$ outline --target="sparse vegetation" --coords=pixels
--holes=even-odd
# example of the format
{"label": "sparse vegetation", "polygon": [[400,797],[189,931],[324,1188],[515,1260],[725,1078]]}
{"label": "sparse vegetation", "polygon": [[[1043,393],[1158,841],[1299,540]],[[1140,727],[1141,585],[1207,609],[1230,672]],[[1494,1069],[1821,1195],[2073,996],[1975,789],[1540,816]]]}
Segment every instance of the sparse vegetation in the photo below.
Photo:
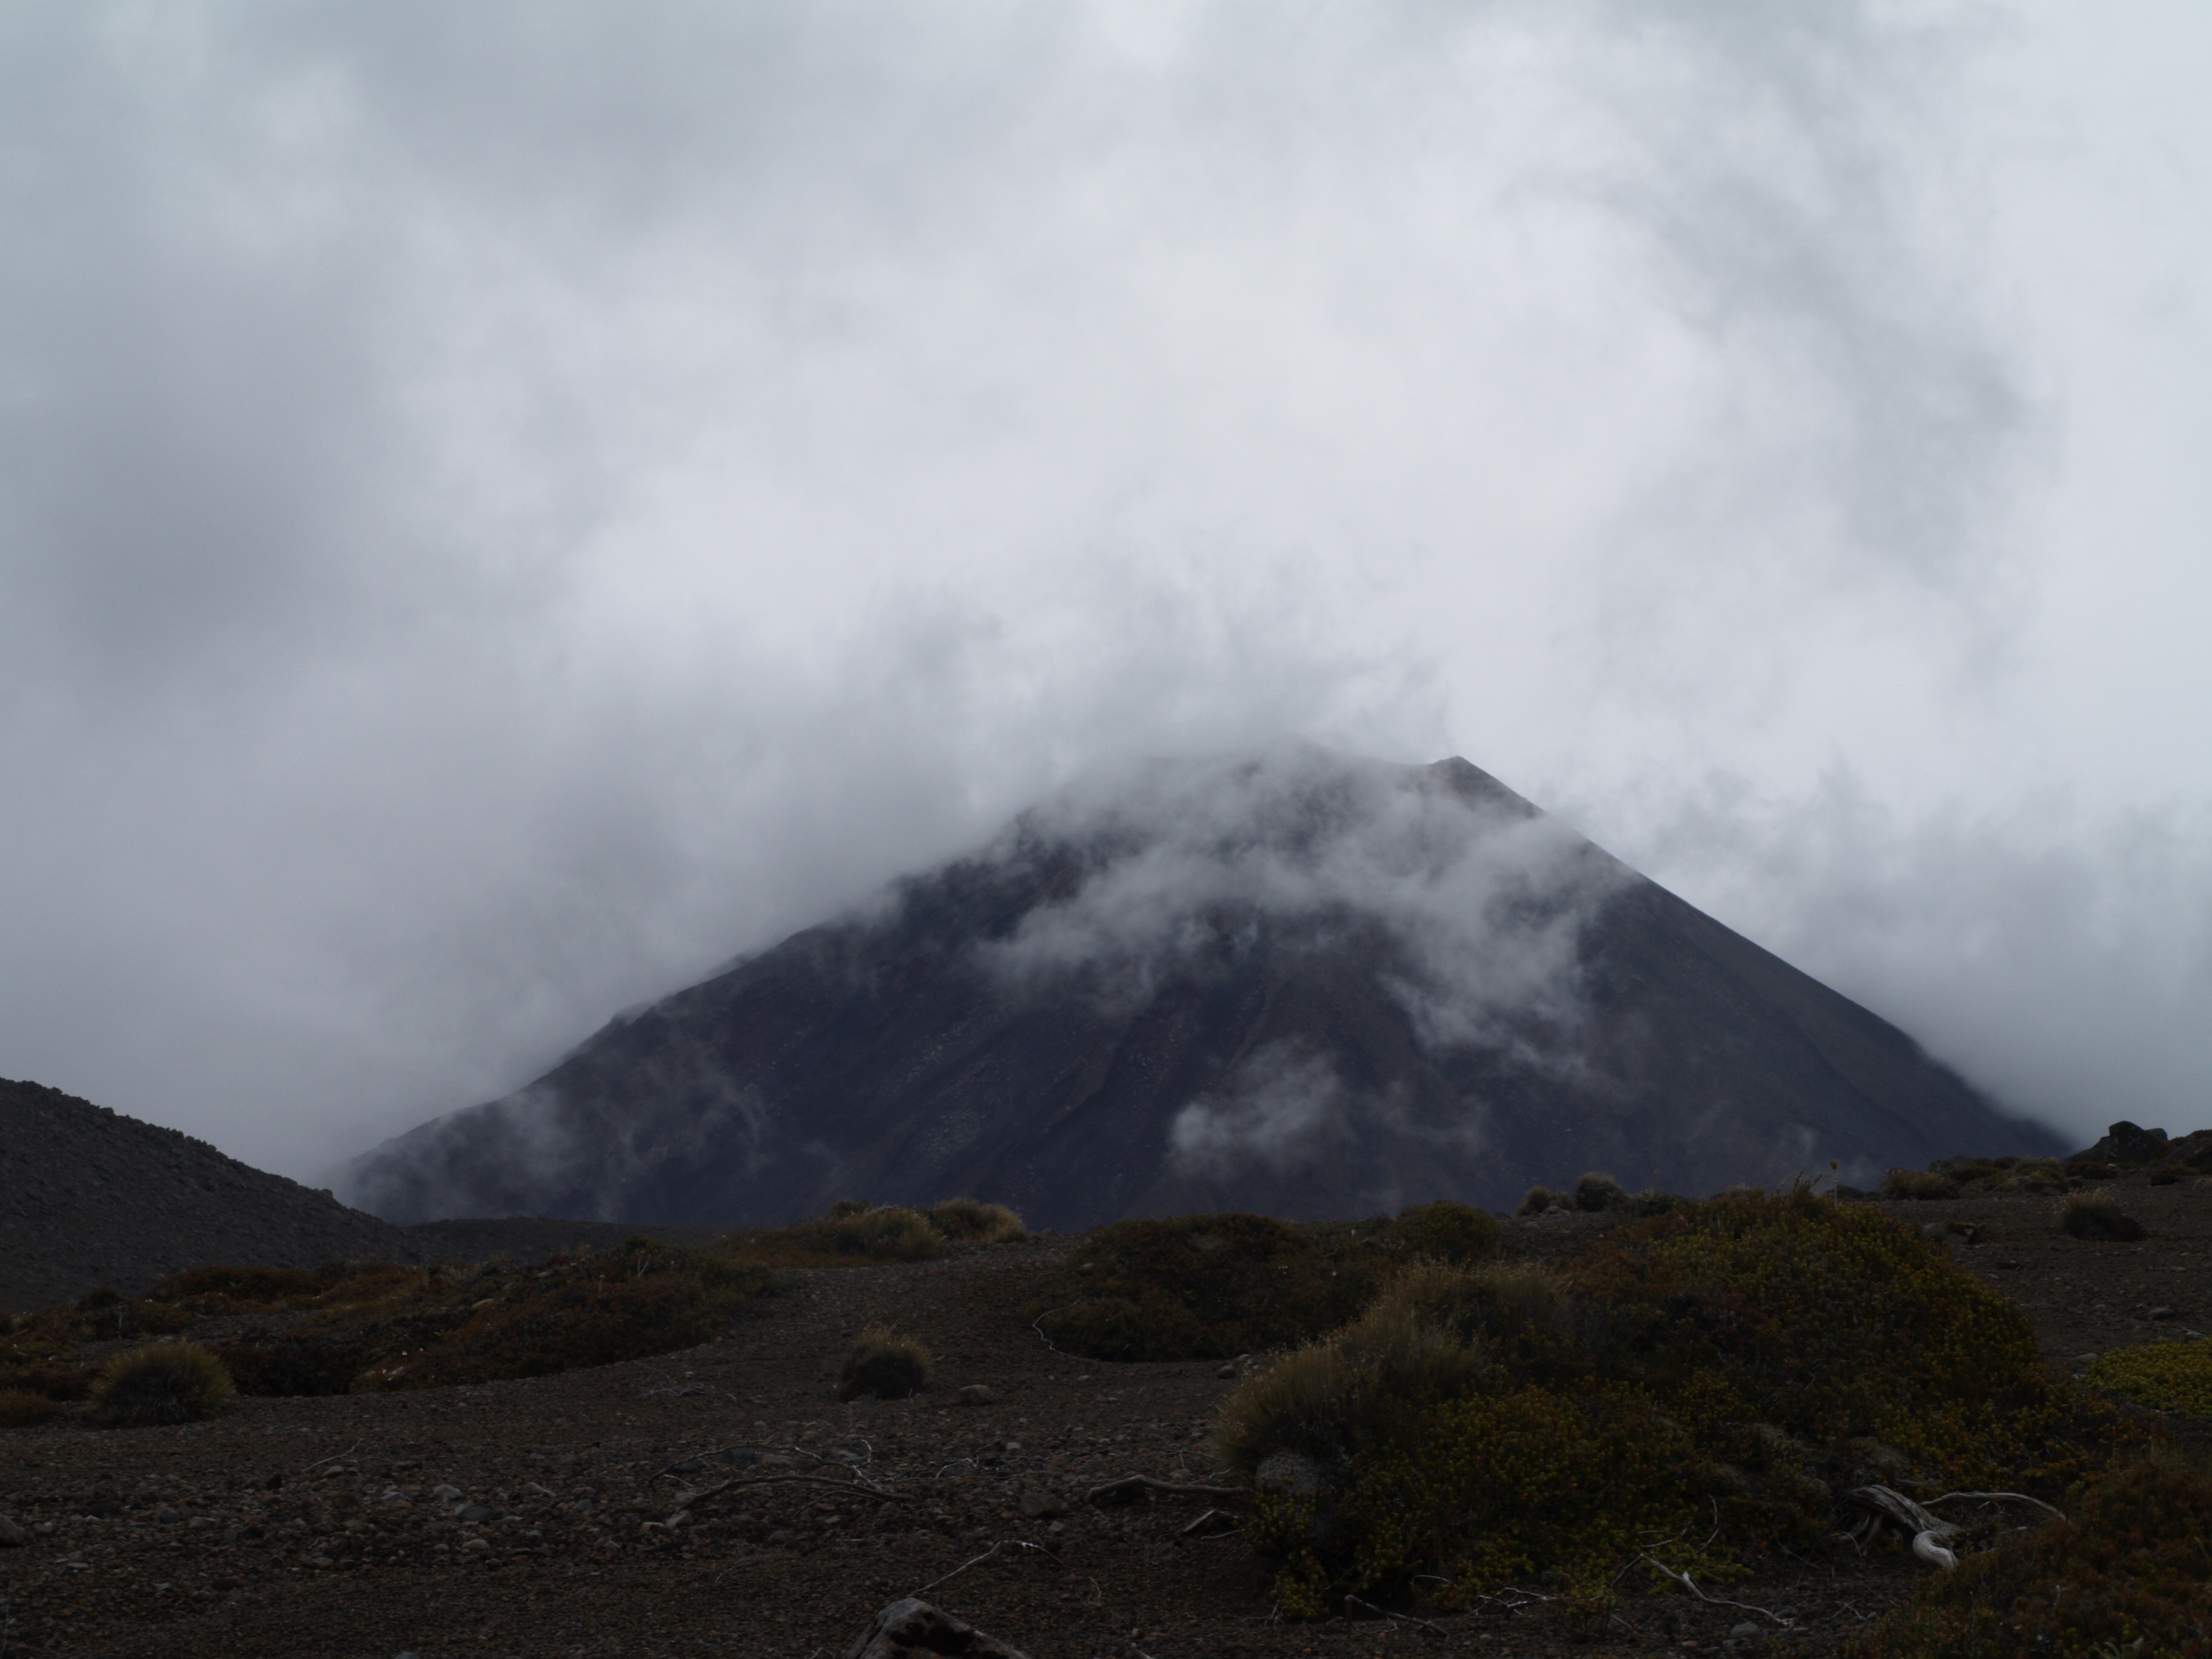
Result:
{"label": "sparse vegetation", "polygon": [[91,1387],[90,1396],[97,1419],[112,1426],[131,1427],[176,1424],[200,1420],[214,1415],[234,1391],[232,1376],[218,1358],[205,1347],[185,1341],[153,1344],[116,1355],[102,1366]]}
{"label": "sparse vegetation", "polygon": [[1057,1347],[1095,1358],[1128,1360],[1224,1358],[1311,1340],[1346,1324],[1366,1306],[1384,1279],[1411,1258],[1425,1255],[1456,1261],[1474,1261],[1488,1250],[1497,1234],[1496,1219],[1468,1206],[1443,1202],[1410,1207],[1396,1219],[1379,1216],[1359,1223],[1297,1225],[1261,1216],[1233,1213],[1123,1221],[1097,1231],[1026,1314]]}
{"label": "sparse vegetation", "polygon": [[1994,1549],[1963,1561],[1956,1572],[1934,1577],[1851,1651],[1855,1659],[2013,1659],[2022,1653],[2203,1659],[2212,1650],[2212,1581],[2207,1571],[2205,1538],[2212,1534],[2212,1474],[2148,1458],[2077,1489],[2064,1504],[2070,1524],[2055,1522],[2005,1539]]}
{"label": "sparse vegetation", "polygon": [[923,1212],[902,1206],[872,1206],[855,1200],[842,1200],[823,1218],[780,1227],[741,1229],[726,1237],[717,1248],[732,1257],[763,1267],[855,1266],[930,1259],[942,1251],[947,1237]]}
{"label": "sparse vegetation", "polygon": [[923,1391],[930,1382],[932,1358],[921,1344],[879,1325],[865,1330],[842,1364],[836,1391],[839,1401],[851,1401],[867,1395],[884,1400],[903,1399]]}
{"label": "sparse vegetation", "polygon": [[2086,1372],[2084,1380],[2094,1387],[2116,1391],[2152,1409],[2212,1416],[2212,1338],[2185,1342],[2166,1342],[2114,1350],[2103,1354]]}
{"label": "sparse vegetation", "polygon": [[1893,1169],[1887,1172],[1881,1191],[1883,1197],[1894,1200],[1941,1200],[1958,1198],[1960,1194],[1960,1187],[1948,1174],[1940,1171]]}
{"label": "sparse vegetation", "polygon": [[2107,1188],[2097,1188],[2069,1194],[2061,1206],[2058,1224],[2061,1231],[2074,1237],[2092,1241],[2136,1242],[2145,1237],[2142,1224],[2124,1213],[2116,1198]]}
{"label": "sparse vegetation", "polygon": [[1024,1240],[1030,1236],[1020,1216],[1004,1205],[983,1202],[969,1198],[954,1198],[937,1204],[927,1212],[928,1220],[945,1239],[965,1242],[1000,1243]]}
{"label": "sparse vegetation", "polygon": [[1583,1212],[1595,1212],[1631,1207],[1632,1200],[1618,1182],[1609,1175],[1590,1172],[1580,1176],[1573,1193],[1574,1207]]}
{"label": "sparse vegetation", "polygon": [[45,1395],[20,1389],[0,1390],[0,1428],[16,1428],[33,1426],[49,1420],[59,1413],[60,1407]]}
{"label": "sparse vegetation", "polygon": [[1565,1209],[1573,1207],[1572,1194],[1554,1192],[1538,1184],[1528,1188],[1516,1212],[1516,1216],[1524,1218],[1541,1214],[1554,1207]]}
{"label": "sparse vegetation", "polygon": [[1706,1514],[1718,1523],[1706,1545],[1672,1544],[1674,1565],[1773,1542],[1814,1544],[1831,1529],[1833,1487],[1905,1476],[2056,1495],[2113,1430],[2114,1415],[2042,1364],[2026,1317],[1918,1235],[1871,1209],[1832,1205],[1800,1193],[1716,1199],[1619,1230],[1560,1273],[1528,1267],[1431,1268],[1396,1281],[1355,1325],[1246,1383],[1224,1411],[1219,1450],[1249,1476],[1272,1452],[1296,1450],[1320,1473],[1317,1490],[1265,1492],[1255,1500],[1254,1540],[1281,1563],[1284,1606],[1316,1613],[1342,1595],[1401,1592],[1420,1574],[1446,1606],[1517,1574],[1556,1570],[1573,1583],[1595,1583]]}

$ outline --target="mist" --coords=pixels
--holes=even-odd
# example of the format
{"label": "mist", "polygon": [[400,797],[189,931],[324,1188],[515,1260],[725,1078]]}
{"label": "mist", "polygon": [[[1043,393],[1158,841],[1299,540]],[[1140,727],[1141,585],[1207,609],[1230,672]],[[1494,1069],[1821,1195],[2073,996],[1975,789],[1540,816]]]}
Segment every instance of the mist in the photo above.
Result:
{"label": "mist", "polygon": [[[1304,738],[1401,762],[1462,754],[1645,872],[1900,1024],[2001,1099],[2088,1140],[2120,1115],[2180,1132],[2212,1123],[2212,791],[2203,759],[2212,589],[2206,115],[2194,80],[2212,25],[2179,6],[2110,21],[2035,6],[1401,5],[1283,14],[1251,7],[123,4],[11,6],[0,34],[0,1075],[35,1078],[303,1178],[426,1115],[511,1091],[606,1019],[993,836],[1018,811],[1101,768]],[[1328,1083],[1288,1055],[1190,1125],[1193,1157],[1240,1124],[1297,1122]]]}

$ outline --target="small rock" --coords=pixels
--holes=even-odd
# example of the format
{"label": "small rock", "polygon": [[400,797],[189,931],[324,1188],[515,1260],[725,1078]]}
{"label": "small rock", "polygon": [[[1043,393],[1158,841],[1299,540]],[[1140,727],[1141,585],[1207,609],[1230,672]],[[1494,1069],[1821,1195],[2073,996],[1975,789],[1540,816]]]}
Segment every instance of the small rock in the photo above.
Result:
{"label": "small rock", "polygon": [[2098,1352],[2091,1352],[2076,1355],[2076,1363],[2083,1364],[2094,1364],[2100,1356]]}
{"label": "small rock", "polygon": [[1068,1510],[1066,1504],[1057,1494],[1037,1489],[1024,1489],[1018,1496],[1016,1507],[1024,1517],[1034,1520],[1048,1519],[1066,1515]]}
{"label": "small rock", "polygon": [[792,1534],[787,1529],[778,1529],[770,1533],[766,1541],[772,1546],[781,1546],[790,1543]]}
{"label": "small rock", "polygon": [[966,1659],[1027,1659],[1022,1652],[915,1598],[907,1598],[887,1605],[848,1652],[848,1659],[934,1659],[940,1655],[961,1655]]}
{"label": "small rock", "polygon": [[2173,1319],[2176,1316],[2176,1310],[2171,1306],[2160,1305],[2150,1308],[2148,1312],[2148,1318],[2153,1321],[2163,1321]]}
{"label": "small rock", "polygon": [[1756,1623],[1748,1620],[1741,1622],[1730,1629],[1729,1637],[1738,1639],[1759,1637],[1765,1633],[1763,1628]]}
{"label": "small rock", "polygon": [[27,1534],[23,1528],[10,1517],[0,1516],[0,1547],[21,1547],[27,1542]]}
{"label": "small rock", "polygon": [[489,1508],[480,1504],[465,1504],[456,1511],[456,1518],[465,1522],[481,1523],[493,1519],[495,1512]]}
{"label": "small rock", "polygon": [[1237,1366],[1232,1362],[1222,1364],[1216,1372],[1217,1377],[1222,1380],[1233,1380],[1237,1375]]}
{"label": "small rock", "polygon": [[181,1518],[179,1512],[173,1507],[166,1504],[158,1508],[155,1512],[153,1518],[157,1524],[168,1525],[174,1524]]}
{"label": "small rock", "polygon": [[480,1536],[476,1536],[465,1540],[459,1547],[465,1553],[484,1553],[489,1550],[490,1545],[489,1540]]}
{"label": "small rock", "polygon": [[432,1496],[435,1500],[441,1502],[457,1502],[464,1497],[464,1493],[459,1489],[448,1484],[440,1486],[434,1490]]}
{"label": "small rock", "polygon": [[1278,1449],[1261,1461],[1254,1473],[1254,1485],[1256,1490],[1308,1494],[1319,1491],[1323,1473],[1315,1460],[1302,1452],[1288,1449]]}
{"label": "small rock", "polygon": [[973,1383],[962,1387],[957,1392],[957,1399],[960,1405],[970,1407],[981,1407],[994,1403],[998,1397],[994,1390],[985,1384]]}
{"label": "small rock", "polygon": [[1018,1452],[1023,1449],[1023,1443],[1018,1440],[1010,1439],[1004,1443],[1004,1450],[1008,1453]]}

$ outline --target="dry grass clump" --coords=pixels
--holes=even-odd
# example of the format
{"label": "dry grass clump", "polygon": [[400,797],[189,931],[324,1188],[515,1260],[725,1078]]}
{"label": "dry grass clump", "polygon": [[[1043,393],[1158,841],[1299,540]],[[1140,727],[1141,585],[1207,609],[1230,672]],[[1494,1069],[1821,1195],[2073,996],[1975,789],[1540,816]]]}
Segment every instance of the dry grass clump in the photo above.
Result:
{"label": "dry grass clump", "polygon": [[843,1402],[870,1395],[881,1400],[903,1399],[924,1391],[928,1383],[932,1369],[932,1358],[922,1344],[880,1326],[866,1328],[842,1364],[836,1396]]}
{"label": "dry grass clump", "polygon": [[1579,1177],[1573,1193],[1573,1205],[1576,1209],[1588,1212],[1630,1208],[1633,1201],[1617,1180],[1608,1175],[1590,1171]]}
{"label": "dry grass clump", "polygon": [[157,1303],[183,1303],[206,1313],[253,1311],[293,1307],[319,1297],[330,1288],[330,1282],[315,1273],[300,1270],[215,1265],[191,1269],[165,1279],[147,1293],[147,1300]]}
{"label": "dry grass clump", "polygon": [[2092,1241],[2136,1242],[2146,1235],[2141,1224],[2123,1212],[2117,1199],[2108,1189],[2099,1188],[2070,1194],[2061,1205],[2058,1224],[2061,1231],[2075,1238]]}
{"label": "dry grass clump", "polygon": [[1602,1583],[1638,1553],[1703,1569],[1771,1542],[1813,1547],[1832,1529],[1836,1487],[1906,1477],[2055,1497],[2117,1419],[2042,1364],[2026,1316],[1917,1232],[1868,1207],[1838,1206],[1799,1193],[1711,1200],[1618,1230],[1560,1273],[1525,1266],[1426,1270],[1394,1282],[1359,1322],[1247,1382],[1224,1407],[1219,1449],[1248,1474],[1276,1452],[1295,1451],[1321,1474],[1316,1492],[1269,1490],[1255,1498],[1252,1537],[1284,1569],[1277,1589],[1285,1608],[1316,1613],[1345,1595],[1405,1594],[1425,1584],[1447,1606],[1529,1571],[1558,1571],[1575,1583]]}
{"label": "dry grass clump", "polygon": [[2118,1392],[2152,1409],[2212,1416],[2212,1338],[2191,1341],[2160,1343],[2107,1352],[2089,1367],[2083,1378],[2091,1386]]}
{"label": "dry grass clump", "polygon": [[165,1341],[118,1354],[101,1367],[89,1393],[96,1415],[104,1424],[125,1427],[169,1425],[200,1420],[214,1415],[234,1392],[233,1377],[215,1354],[196,1343]]}
{"label": "dry grass clump", "polygon": [[1954,1199],[1960,1195],[1960,1188],[1949,1175],[1939,1171],[1892,1169],[1887,1174],[1881,1191],[1882,1196],[1887,1199],[1934,1200]]}
{"label": "dry grass clump", "polygon": [[927,1212],[928,1221],[945,1238],[953,1241],[996,1243],[1024,1241],[1030,1236],[1021,1217],[1005,1205],[982,1202],[970,1198],[957,1198],[939,1202]]}
{"label": "dry grass clump", "polygon": [[16,1428],[33,1426],[49,1420],[59,1413],[60,1407],[45,1395],[19,1389],[0,1390],[0,1428]]}
{"label": "dry grass clump", "polygon": [[1497,1237],[1496,1219],[1468,1206],[1442,1201],[1354,1224],[1294,1224],[1263,1216],[1229,1213],[1123,1221],[1097,1231],[1024,1314],[1057,1348],[1098,1358],[1134,1361],[1223,1358],[1304,1342],[1346,1325],[1368,1305],[1382,1281],[1415,1256],[1466,1262],[1485,1255]]}
{"label": "dry grass clump", "polygon": [[721,1241],[717,1248],[733,1258],[763,1267],[863,1266],[874,1263],[927,1260],[940,1253],[947,1237],[923,1212],[903,1206],[876,1206],[850,1199],[838,1200],[823,1217],[785,1226],[740,1229]]}
{"label": "dry grass clump", "polygon": [[2012,1659],[2027,1654],[2081,1655],[2094,1659],[2201,1659],[2212,1650],[2212,1576],[2206,1571],[2205,1540],[2212,1534],[2212,1474],[2154,1456],[2081,1486],[2061,1505],[2069,1517],[2013,1534],[1986,1553],[1963,1560],[1956,1572],[1931,1576],[1869,1635],[1847,1650],[1855,1659]]}
{"label": "dry grass clump", "polygon": [[1395,1238],[1411,1254],[1450,1263],[1470,1263],[1486,1255],[1495,1244],[1501,1229],[1498,1221],[1485,1211],[1446,1199],[1402,1210],[1391,1228]]}

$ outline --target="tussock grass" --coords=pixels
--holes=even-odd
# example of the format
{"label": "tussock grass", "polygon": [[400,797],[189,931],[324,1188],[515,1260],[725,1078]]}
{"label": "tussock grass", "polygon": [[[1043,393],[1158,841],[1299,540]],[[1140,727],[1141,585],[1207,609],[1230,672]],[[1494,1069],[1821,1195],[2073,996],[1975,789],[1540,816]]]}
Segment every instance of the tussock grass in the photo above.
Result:
{"label": "tussock grass", "polygon": [[2055,1496],[2118,1434],[2116,1414],[2042,1364],[2027,1317],[1911,1229],[1868,1206],[1839,1206],[1799,1193],[1713,1199],[1617,1230],[1559,1272],[1527,1266],[1426,1267],[1392,1282],[1358,1322],[1247,1382],[1225,1403],[1218,1438],[1224,1458],[1248,1475],[1275,1452],[1297,1451],[1326,1475],[1318,1492],[1268,1491],[1255,1497],[1253,1539],[1284,1568],[1277,1593],[1285,1608],[1318,1613],[1348,1590],[1372,1596],[1432,1584],[1446,1606],[1516,1575],[1556,1570],[1575,1583],[1601,1582],[1639,1552],[1711,1571],[1737,1553],[1774,1543],[1813,1547],[1830,1531],[1838,1486],[1912,1479]]}
{"label": "tussock grass", "polygon": [[1954,1199],[1960,1195],[1960,1188],[1949,1175],[1938,1171],[1893,1169],[1887,1172],[1881,1190],[1882,1197],[1896,1200],[1939,1200]]}
{"label": "tussock grass", "polygon": [[2124,1212],[2117,1198],[2106,1188],[2095,1188],[2069,1194],[2060,1206],[2058,1222],[2060,1230],[2069,1236],[2088,1241],[2136,1242],[2146,1236],[2142,1224]]}
{"label": "tussock grass", "polygon": [[955,1198],[936,1204],[927,1212],[929,1222],[945,1238],[951,1241],[1001,1243],[1027,1240],[1030,1236],[1020,1215],[1001,1204],[981,1202],[971,1198]]}
{"label": "tussock grass", "polygon": [[1593,1212],[1630,1208],[1633,1200],[1613,1176],[1598,1172],[1589,1172],[1579,1177],[1573,1193],[1573,1207],[1581,1211]]}
{"label": "tussock grass", "polygon": [[1538,1184],[1528,1188],[1516,1212],[1516,1216],[1525,1218],[1541,1214],[1552,1208],[1572,1209],[1574,1198],[1571,1193],[1556,1192]]}
{"label": "tussock grass", "polygon": [[932,1370],[932,1357],[920,1342],[900,1335],[887,1328],[879,1326],[866,1328],[842,1367],[836,1397],[848,1401],[868,1395],[882,1400],[902,1399],[922,1392],[928,1385]]}
{"label": "tussock grass", "polygon": [[114,1355],[100,1370],[89,1391],[95,1415],[103,1424],[121,1427],[171,1425],[204,1419],[216,1413],[234,1393],[233,1378],[216,1356],[198,1344],[166,1341]]}
{"label": "tussock grass", "polygon": [[49,1420],[59,1413],[60,1407],[45,1395],[21,1389],[0,1390],[0,1428],[18,1428],[33,1426]]}
{"label": "tussock grass", "polygon": [[848,1266],[928,1260],[941,1253],[947,1237],[923,1212],[903,1206],[872,1206],[854,1200],[842,1200],[823,1218],[781,1227],[738,1229],[720,1241],[716,1249],[737,1259],[763,1267],[802,1267]]}
{"label": "tussock grass", "polygon": [[1368,1305],[1383,1279],[1415,1256],[1463,1262],[1480,1259],[1494,1243],[1498,1224],[1483,1212],[1446,1200],[1354,1224],[1293,1224],[1263,1216],[1231,1213],[1123,1221],[1097,1231],[1024,1313],[1058,1348],[1092,1358],[1135,1361],[1229,1357],[1308,1341],[1345,1325]]}

